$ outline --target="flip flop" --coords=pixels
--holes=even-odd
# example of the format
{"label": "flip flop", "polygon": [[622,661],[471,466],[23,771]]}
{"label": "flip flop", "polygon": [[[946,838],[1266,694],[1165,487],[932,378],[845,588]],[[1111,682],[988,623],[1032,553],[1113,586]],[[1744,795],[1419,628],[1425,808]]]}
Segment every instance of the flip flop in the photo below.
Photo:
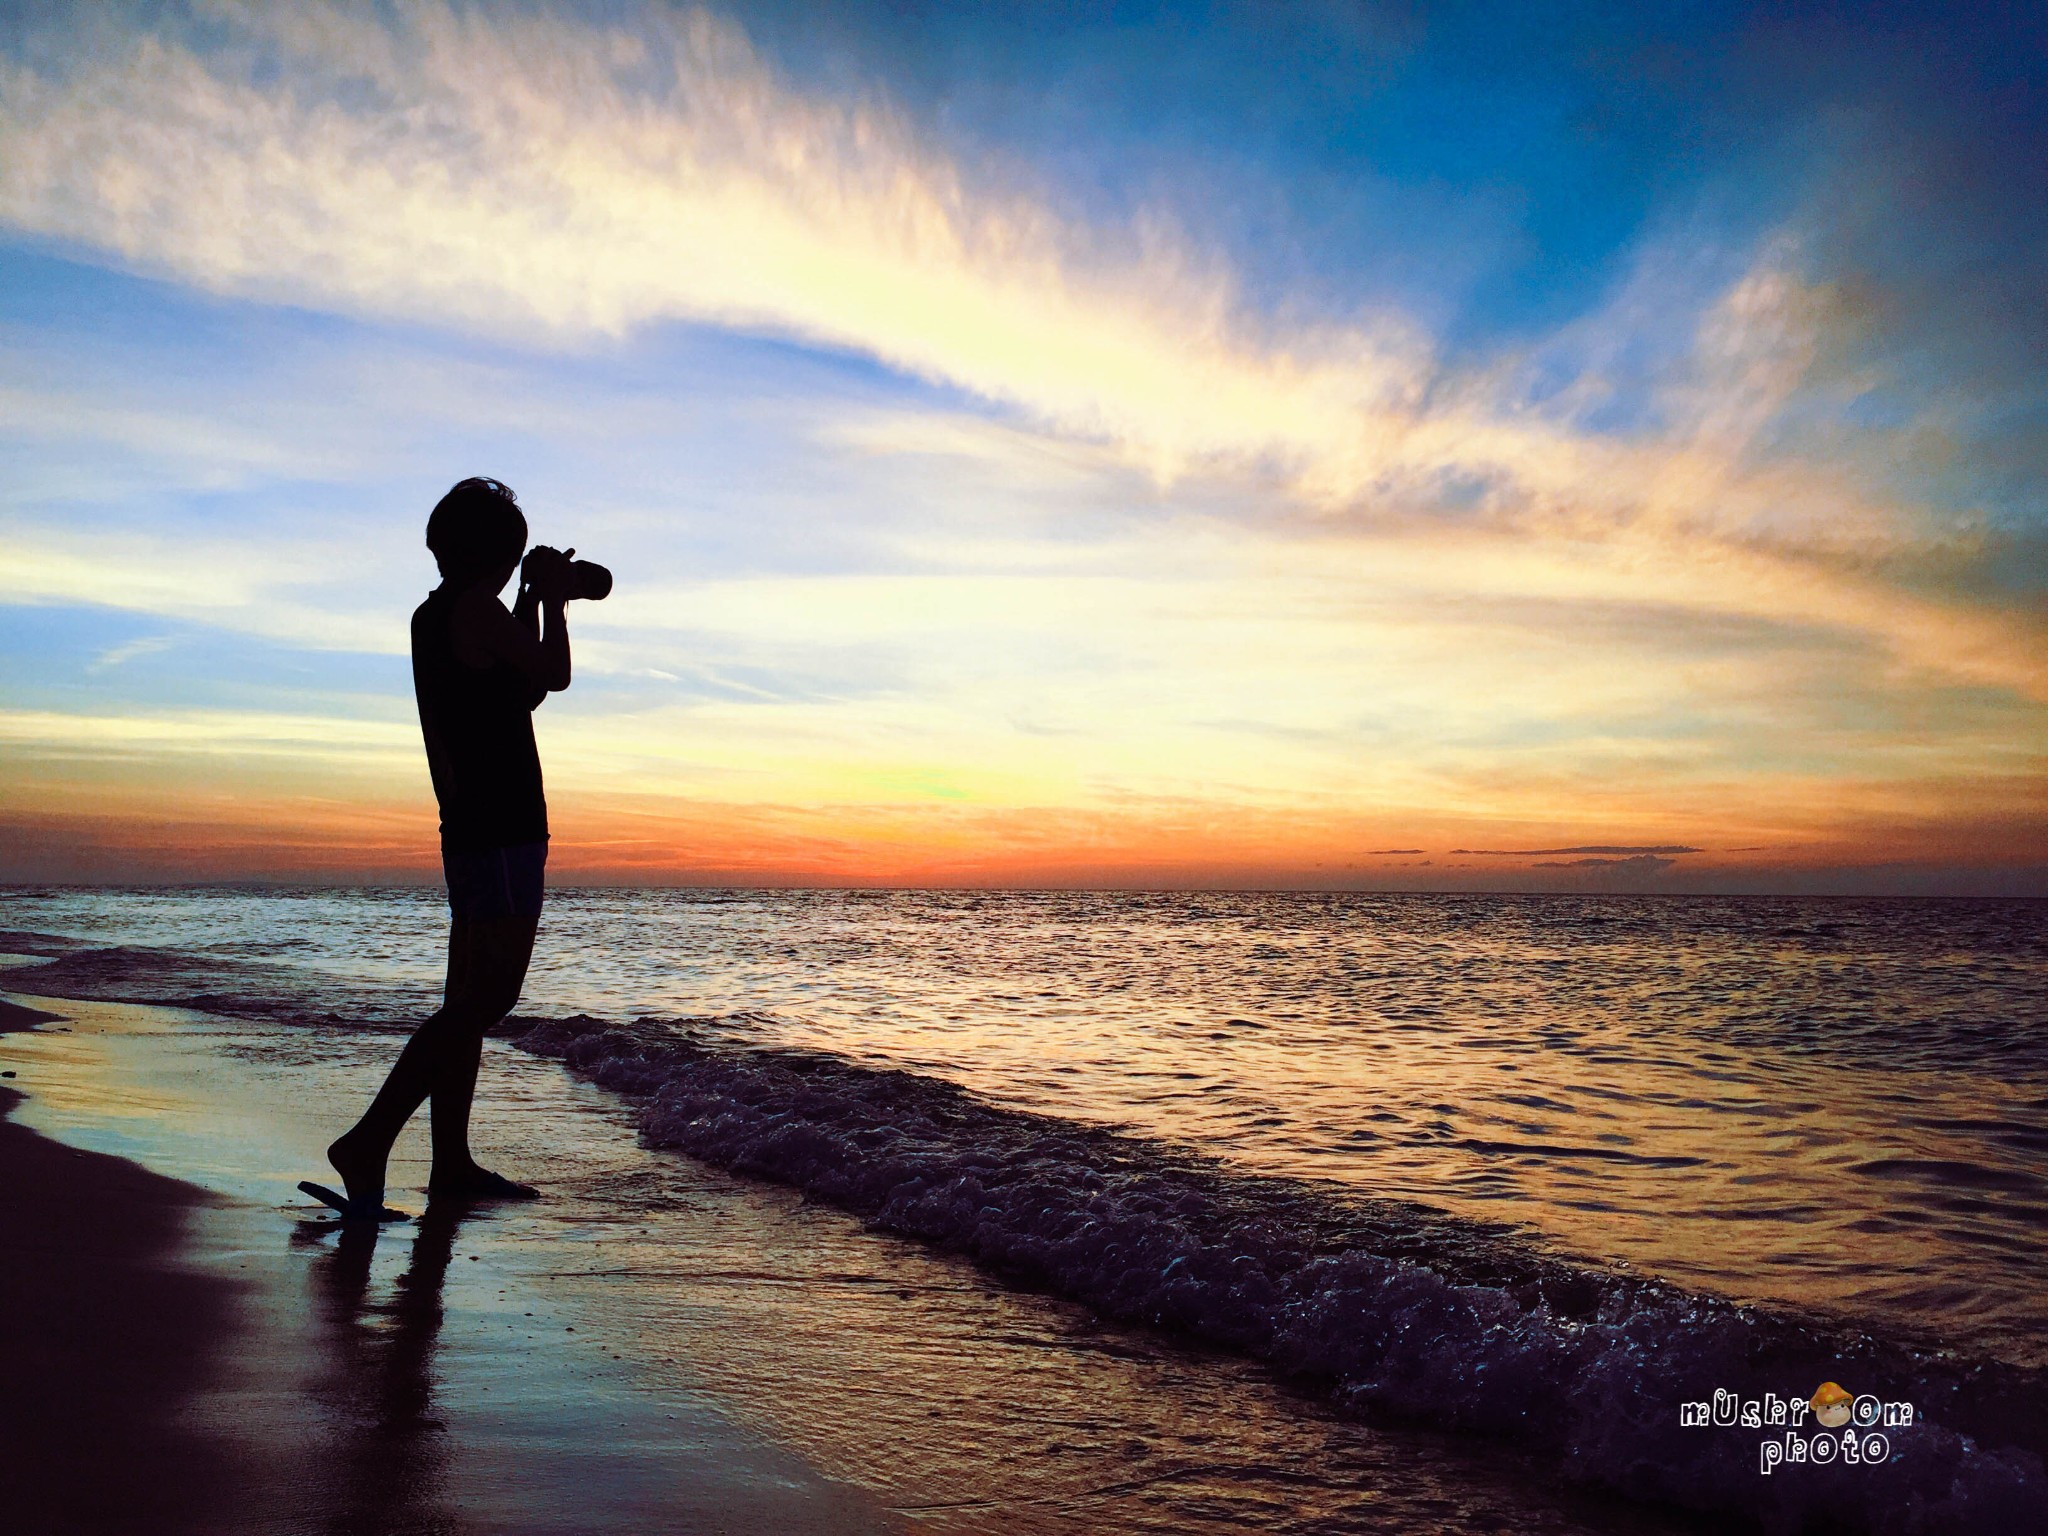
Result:
{"label": "flip flop", "polygon": [[311,1181],[300,1181],[298,1189],[337,1211],[344,1222],[371,1222],[384,1223],[410,1221],[411,1215],[388,1206],[379,1206],[374,1212],[350,1200],[347,1196],[328,1187]]}

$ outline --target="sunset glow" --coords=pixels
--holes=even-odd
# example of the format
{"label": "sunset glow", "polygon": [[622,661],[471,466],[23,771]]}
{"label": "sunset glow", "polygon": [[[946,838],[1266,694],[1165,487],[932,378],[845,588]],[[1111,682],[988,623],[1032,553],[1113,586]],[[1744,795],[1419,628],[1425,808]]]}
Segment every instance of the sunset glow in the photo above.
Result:
{"label": "sunset glow", "polygon": [[755,883],[2048,892],[2048,704],[2039,125],[1972,126],[1999,84],[1996,50],[1947,35],[1943,91],[1886,84],[1929,43],[1800,23],[1577,21],[1587,35],[1504,39],[1422,12],[1260,27],[1256,8],[1192,26],[1152,11],[1060,35],[969,6],[907,47],[892,13],[843,12],[831,57],[783,10],[214,4],[19,25],[0,47],[0,590],[8,656],[0,706],[0,879],[424,878],[436,869],[432,806],[405,663],[406,616],[436,579],[420,531],[440,491],[477,472],[516,486],[535,533],[612,565],[617,595],[572,609],[578,685],[540,712],[558,879]]}

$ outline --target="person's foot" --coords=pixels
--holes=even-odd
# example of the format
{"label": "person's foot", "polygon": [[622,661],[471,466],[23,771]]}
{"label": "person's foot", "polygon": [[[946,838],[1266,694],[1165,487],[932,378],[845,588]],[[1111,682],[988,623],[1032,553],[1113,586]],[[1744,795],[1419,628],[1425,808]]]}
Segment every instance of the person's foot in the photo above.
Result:
{"label": "person's foot", "polygon": [[352,1141],[352,1133],[346,1133],[327,1148],[327,1158],[343,1181],[344,1191],[352,1205],[362,1210],[374,1212],[383,1210],[385,1165],[384,1157],[370,1157]]}
{"label": "person's foot", "polygon": [[427,1190],[430,1199],[476,1202],[495,1200],[529,1200],[541,1198],[538,1190],[516,1182],[494,1171],[473,1164],[466,1169],[446,1174],[437,1170],[431,1175]]}

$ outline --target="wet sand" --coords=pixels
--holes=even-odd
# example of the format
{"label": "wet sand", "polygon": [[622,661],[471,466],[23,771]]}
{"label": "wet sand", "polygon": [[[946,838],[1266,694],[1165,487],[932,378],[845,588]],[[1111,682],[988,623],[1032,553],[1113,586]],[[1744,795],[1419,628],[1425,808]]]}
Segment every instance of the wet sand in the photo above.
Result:
{"label": "wet sand", "polygon": [[[26,1531],[132,1528],[191,1529],[209,1512],[234,1506],[238,1468],[223,1447],[187,1431],[178,1420],[181,1405],[210,1374],[231,1332],[234,1292],[229,1282],[178,1268],[186,1214],[204,1199],[202,1191],[151,1174],[127,1161],[64,1147],[7,1119],[23,1095],[0,1085],[0,1223],[8,1233],[9,1261],[0,1268],[0,1350],[9,1387],[0,1396],[0,1478],[13,1524]],[[58,1021],[55,1014],[0,1000],[0,1033]],[[118,1480],[105,1476],[112,1463],[122,1468]]]}
{"label": "wet sand", "polygon": [[[25,1531],[203,1529],[214,1514],[240,1504],[245,1467],[226,1446],[181,1423],[181,1408],[212,1375],[233,1333],[236,1289],[230,1281],[179,1265],[187,1216],[204,1193],[112,1157],[67,1148],[8,1120],[0,1122],[0,1225],[7,1231],[8,1261],[0,1267],[0,1350],[8,1385],[0,1397],[0,1475],[11,1529]],[[11,1114],[22,1096],[0,1088],[0,1114]],[[9,1009],[0,1022],[18,1028],[21,1010]]]}
{"label": "wet sand", "polygon": [[[186,1284],[214,1320],[177,1329],[189,1347],[150,1366],[159,1384],[133,1398],[138,1427],[100,1436],[96,1409],[78,1410],[67,1477],[122,1490],[123,1440],[201,1446],[170,1515],[117,1491],[101,1524],[50,1529],[818,1532],[904,1530],[1015,1536],[1110,1532],[1660,1532],[1673,1527],[1650,1513],[1583,1497],[1496,1447],[1365,1428],[1277,1388],[1252,1365],[1101,1323],[1079,1307],[990,1285],[961,1263],[864,1228],[847,1215],[640,1146],[627,1107],[543,1061],[492,1042],[478,1124],[483,1155],[547,1188],[547,1201],[359,1234],[340,1232],[292,1189],[395,1052],[393,1036],[282,1027],[168,1008],[28,998],[71,1021],[0,1039],[0,1062],[32,1096],[19,1113],[48,1159],[123,1172],[159,1225],[108,1220],[96,1235],[151,1284]],[[418,1212],[424,1133],[400,1141],[392,1201]],[[38,1369],[53,1381],[95,1370],[90,1338],[51,1348]],[[97,1251],[84,1244],[48,1268],[50,1290]]]}
{"label": "wet sand", "polygon": [[[177,1098],[115,1065],[159,1011],[91,1003],[65,1004],[65,1016],[4,1002],[2,1028],[0,1058],[16,1080],[0,1086],[0,1207],[11,1255],[0,1271],[0,1349],[8,1383],[0,1398],[0,1484],[10,1533],[620,1531],[851,1533],[897,1529],[899,1522],[685,1398],[654,1403],[599,1379],[588,1361],[533,1347],[536,1309],[522,1305],[521,1328],[448,1327],[446,1313],[492,1282],[458,1274],[464,1218],[441,1212],[384,1233],[350,1229],[251,1199],[249,1188],[205,1189],[65,1140],[99,1140],[174,1166],[193,1154],[148,1125]],[[247,1103],[220,1107],[243,1122],[231,1142],[248,1136]],[[66,1141],[19,1123],[23,1113]],[[503,1296],[486,1310],[502,1325]]]}

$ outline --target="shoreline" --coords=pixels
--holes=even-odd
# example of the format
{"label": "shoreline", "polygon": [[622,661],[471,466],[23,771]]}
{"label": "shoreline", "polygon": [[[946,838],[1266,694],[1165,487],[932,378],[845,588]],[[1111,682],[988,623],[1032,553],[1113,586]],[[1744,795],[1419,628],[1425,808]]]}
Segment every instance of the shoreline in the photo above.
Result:
{"label": "shoreline", "polygon": [[[783,1191],[644,1148],[626,1106],[543,1060],[494,1042],[485,1152],[549,1188],[540,1204],[342,1238],[288,1192],[326,1125],[388,1061],[390,1035],[312,1032],[164,1006],[29,998],[73,1009],[74,1026],[10,1037],[42,1130],[114,1147],[205,1188],[186,1257],[246,1291],[226,1370],[177,1416],[191,1432],[211,1431],[255,1476],[233,1495],[237,1526],[264,1530],[332,1524],[337,1506],[375,1517],[359,1528],[848,1532],[915,1529],[980,1536],[1122,1531],[1443,1530],[1651,1536],[1686,1527],[1652,1510],[1587,1495],[1500,1447],[1357,1424],[1274,1384],[1253,1364],[1106,1325],[1080,1307],[979,1282],[959,1264]],[[394,1192],[425,1172],[401,1143]]]}
{"label": "shoreline", "polygon": [[[254,1469],[233,1448],[182,1423],[182,1409],[213,1380],[236,1332],[237,1289],[230,1281],[185,1266],[187,1218],[208,1199],[205,1192],[112,1156],[67,1147],[19,1124],[13,1117],[26,1095],[0,1085],[0,1220],[10,1234],[11,1262],[0,1266],[0,1357],[6,1361],[11,1386],[0,1398],[0,1485],[6,1486],[11,1527],[23,1533],[134,1530],[170,1532],[216,1528],[216,1515],[240,1504]],[[10,1005],[0,1016],[0,1030],[11,1031],[52,1016]]]}
{"label": "shoreline", "polygon": [[[1284,1179],[1217,1178],[1205,1160],[1164,1155],[1152,1143],[984,1103],[954,1085],[804,1051],[708,1046],[683,1023],[545,1020],[517,1041],[634,1104],[645,1139],[717,1166],[786,1184],[869,1223],[969,1258],[985,1272],[1068,1297],[1125,1326],[1159,1328],[1251,1359],[1368,1423],[1428,1426],[1548,1460],[1580,1483],[1653,1507],[1778,1528],[1969,1531],[1990,1514],[2022,1524],[2048,1507],[2039,1448],[2047,1434],[2040,1371],[1952,1359],[1940,1350],[1885,1342],[1825,1319],[1721,1300],[1614,1267],[1551,1259],[1512,1241],[1492,1243],[1458,1227],[1446,1246],[1439,1214],[1380,1205],[1337,1225],[1300,1184]],[[1739,1386],[1751,1395],[1841,1378],[1876,1396],[1917,1405],[1913,1433],[1889,1439],[1882,1467],[1826,1466],[1767,1482],[1742,1436],[1676,1436],[1680,1407]],[[1911,1527],[1897,1527],[1889,1511],[1906,1502],[1918,1509]]]}
{"label": "shoreline", "polygon": [[[58,1536],[326,1530],[592,1533],[780,1531],[796,1536],[866,1536],[902,1528],[887,1512],[748,1434],[701,1400],[655,1400],[571,1342],[534,1347],[538,1329],[569,1339],[578,1327],[479,1261],[488,1212],[438,1209],[396,1228],[354,1230],[266,1198],[239,1147],[215,1163],[222,1179],[171,1177],[195,1168],[171,1092],[137,1028],[172,1021],[178,1010],[81,1000],[64,1015],[0,998],[0,1049],[15,1080],[0,1084],[0,1218],[8,1222],[16,1259],[0,1268],[0,1354],[9,1387],[0,1396],[0,1475],[11,1533]],[[246,1101],[221,1105],[222,1118],[248,1118]],[[76,1142],[117,1142],[123,1155]]]}

